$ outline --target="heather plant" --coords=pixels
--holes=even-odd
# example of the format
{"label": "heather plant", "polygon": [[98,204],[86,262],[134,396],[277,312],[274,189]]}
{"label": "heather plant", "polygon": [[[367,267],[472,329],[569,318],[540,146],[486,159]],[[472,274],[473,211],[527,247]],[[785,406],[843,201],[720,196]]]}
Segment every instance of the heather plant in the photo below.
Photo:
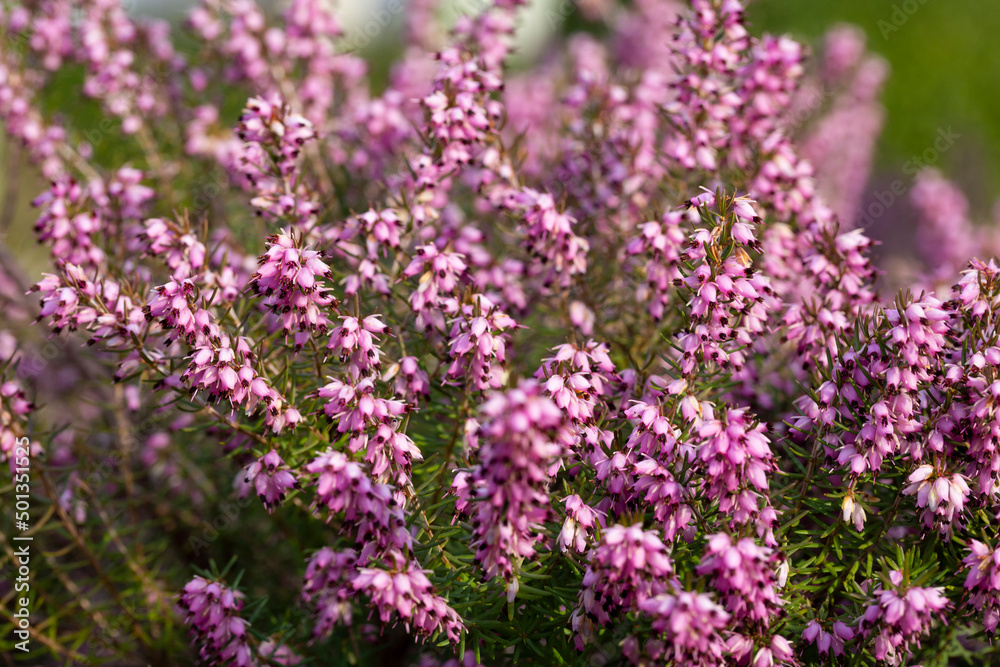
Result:
{"label": "heather plant", "polygon": [[[325,2],[293,0],[273,16],[248,0],[203,0],[179,27],[131,16],[115,0],[3,2],[0,54],[0,112],[7,135],[51,184],[37,196],[35,233],[50,263],[25,283],[15,258],[4,252],[0,458],[12,472],[2,485],[5,572],[22,563],[14,536],[32,537],[29,587],[1,582],[6,651],[48,664],[405,665],[581,664],[692,665],[992,665],[1000,607],[1000,324],[1000,271],[956,188],[927,171],[912,192],[930,261],[910,290],[879,293],[867,235],[852,225],[882,118],[876,95],[887,72],[853,29],[836,28],[813,63],[789,37],[751,36],[738,0],[645,1],[586,12],[607,22],[602,39],[583,33],[560,38],[544,61],[517,71],[508,64],[521,1],[495,0],[442,30],[433,1],[407,11],[402,55],[379,90]],[[22,521],[11,498],[30,488],[30,510]],[[13,610],[28,589],[28,624]]]}

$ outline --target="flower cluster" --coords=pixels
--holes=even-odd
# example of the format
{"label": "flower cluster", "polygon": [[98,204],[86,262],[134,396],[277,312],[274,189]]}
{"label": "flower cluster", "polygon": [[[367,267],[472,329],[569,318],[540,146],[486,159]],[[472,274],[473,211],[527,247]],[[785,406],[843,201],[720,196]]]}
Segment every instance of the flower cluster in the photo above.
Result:
{"label": "flower cluster", "polygon": [[178,603],[185,613],[185,622],[189,627],[199,649],[200,658],[210,664],[222,663],[235,665],[239,667],[249,667],[259,664],[247,632],[248,623],[239,615],[243,605],[243,594],[228,587],[223,583],[196,576],[184,588]]}
{"label": "flower cluster", "polygon": [[885,586],[879,585],[873,592],[874,602],[868,606],[859,624],[859,632],[865,635],[875,634],[874,655],[876,659],[895,663],[908,652],[911,644],[919,644],[920,636],[929,633],[933,619],[943,617],[942,612],[951,605],[940,587],[903,586],[903,574],[898,570],[892,570],[889,574],[889,581]]}
{"label": "flower cluster", "polygon": [[995,633],[1000,620],[1000,549],[992,548],[988,545],[977,540],[970,540],[969,554],[962,561],[968,571],[964,587],[972,593],[971,603],[983,616],[982,622],[988,632]]}
{"label": "flower cluster", "polygon": [[394,554],[392,567],[358,567],[357,554],[351,550],[336,552],[329,548],[323,548],[314,554],[307,567],[302,597],[305,602],[315,608],[316,624],[314,630],[316,636],[329,635],[336,624],[352,625],[354,598],[360,594],[368,597],[377,610],[381,621],[390,625],[396,617],[409,629],[423,636],[432,636],[440,632],[456,644],[465,628],[463,621],[444,599],[434,593],[433,588],[425,573],[399,554]]}
{"label": "flower cluster", "polygon": [[500,577],[507,581],[508,599],[512,601],[517,589],[517,575],[522,561],[535,557],[535,545],[543,539],[542,527],[550,515],[547,487],[550,476],[559,466],[566,447],[568,435],[563,414],[550,399],[542,395],[540,386],[532,381],[524,381],[514,389],[491,396],[482,407],[480,424],[471,435],[475,438],[479,463],[469,471],[458,474],[452,487],[464,511],[471,513],[474,529],[472,546],[487,578]]}
{"label": "flower cluster", "polygon": [[625,526],[618,524],[605,529],[599,543],[588,552],[588,566],[583,578],[577,607],[572,616],[573,629],[578,633],[576,640],[578,648],[593,638],[594,622],[603,627],[622,613],[642,607],[646,602],[670,591],[674,586],[674,569],[665,544],[655,531],[644,531],[640,525]]}
{"label": "flower cluster", "polygon": [[280,456],[276,451],[272,450],[266,454],[247,468],[244,482],[252,485],[258,496],[269,511],[283,501],[289,489],[296,489],[300,487],[293,473],[288,470]]}
{"label": "flower cluster", "polygon": [[855,630],[841,620],[834,621],[832,627],[826,628],[815,619],[810,621],[803,633],[803,637],[807,643],[815,643],[819,654],[826,655],[832,650],[834,656],[843,656],[845,651],[845,643],[853,639],[855,635]]}
{"label": "flower cluster", "polygon": [[652,658],[659,660],[672,660],[677,664],[691,665],[697,667],[708,667],[722,663],[726,647],[721,632],[727,625],[730,615],[707,595],[681,591],[675,595],[664,594],[644,600],[637,606],[652,618],[652,627],[664,637],[655,645],[645,647]]}
{"label": "flower cluster", "polygon": [[[175,590],[199,658],[208,664],[321,663],[333,654],[352,664],[413,663],[669,664],[908,664],[930,653],[945,658],[1000,620],[1000,562],[994,538],[1000,502],[1000,267],[987,256],[1000,250],[1000,232],[976,221],[964,195],[936,171],[920,172],[911,193],[924,265],[912,265],[910,288],[892,296],[876,281],[867,222],[857,215],[883,115],[877,97],[888,70],[851,27],[834,28],[814,60],[791,38],[752,34],[740,0],[584,1],[541,59],[527,52],[509,66],[523,0],[483,1],[473,16],[436,11],[434,2],[386,3],[360,31],[341,25],[323,0],[290,0],[279,10],[247,0],[200,0],[187,16],[184,37],[113,0],[7,2],[0,13],[0,116],[17,160],[37,165],[49,183],[36,198],[33,231],[48,262],[32,279],[21,275],[21,257],[0,248],[0,461],[11,463],[15,441],[31,436],[29,496],[47,523],[31,534],[51,558],[38,610],[57,661],[132,664],[184,650],[169,628]],[[406,3],[398,58],[372,69],[356,51]],[[114,618],[128,618],[134,637],[109,642]],[[9,201],[11,235],[33,227]],[[235,566],[247,598],[220,583]],[[289,590],[297,591],[309,614],[288,612]],[[126,557],[121,567],[98,555],[108,548]]]}
{"label": "flower cluster", "polygon": [[307,464],[305,470],[316,477],[315,482],[316,504],[326,509],[329,519],[336,515],[342,515],[345,522],[357,528],[356,542],[364,545],[362,555],[363,559],[389,549],[409,549],[412,539],[405,526],[403,513],[391,487],[374,481],[361,465],[350,460],[341,452],[326,452]]}
{"label": "flower cluster", "polygon": [[267,251],[258,259],[259,267],[250,282],[250,286],[264,298],[264,303],[271,312],[280,316],[282,326],[286,332],[319,330],[324,333],[329,327],[329,321],[325,313],[336,308],[337,302],[322,285],[321,280],[332,276],[329,266],[323,262],[321,253],[301,247],[291,236],[283,232],[269,237]]}
{"label": "flower cluster", "polygon": [[0,463],[9,462],[12,471],[16,466],[15,447],[20,437],[25,437],[26,431],[24,420],[29,414],[35,410],[35,406],[28,399],[19,383],[11,380],[0,383]]}
{"label": "flower cluster", "polygon": [[390,569],[378,568],[360,568],[356,577],[352,582],[353,589],[370,597],[383,623],[389,622],[393,613],[399,617],[408,630],[412,627],[417,634],[429,636],[441,632],[453,643],[458,643],[465,627],[459,615],[448,605],[446,600],[433,593],[432,586],[425,573],[413,564],[397,556],[395,566]]}
{"label": "flower cluster", "polygon": [[285,103],[275,94],[266,99],[253,98],[248,102],[236,134],[246,143],[241,161],[241,168],[250,186],[256,194],[251,203],[261,211],[277,218],[304,224],[317,210],[317,204],[311,200],[298,172],[297,162],[304,143],[315,138],[315,131],[310,121],[299,115],[290,113]]}

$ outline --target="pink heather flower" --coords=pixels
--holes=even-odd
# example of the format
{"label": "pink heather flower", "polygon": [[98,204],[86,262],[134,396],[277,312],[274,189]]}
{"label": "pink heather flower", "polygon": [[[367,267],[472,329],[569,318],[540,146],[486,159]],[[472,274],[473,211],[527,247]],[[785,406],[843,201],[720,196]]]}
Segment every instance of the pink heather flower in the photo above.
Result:
{"label": "pink heather flower", "polygon": [[874,653],[876,659],[893,662],[906,656],[912,643],[919,646],[920,636],[930,633],[935,617],[946,623],[943,611],[951,606],[941,587],[923,588],[914,586],[902,587],[903,576],[901,571],[894,570],[889,573],[890,587],[886,588],[880,583],[873,592],[874,600],[867,608],[859,623],[859,633],[865,637],[875,634]]}
{"label": "pink heather flower", "polygon": [[842,502],[842,519],[846,522],[852,522],[858,532],[862,532],[867,517],[863,504],[857,500],[853,487],[847,491]]}
{"label": "pink heather flower", "polygon": [[550,399],[542,395],[540,386],[535,381],[522,381],[515,389],[492,394],[481,408],[480,426],[475,431],[477,463],[468,473],[468,483],[453,488],[472,516],[473,532],[472,546],[487,578],[501,577],[508,583],[508,598],[513,599],[515,578],[521,562],[534,557],[536,544],[544,538],[543,523],[551,517],[548,492],[550,477],[565,451],[568,435],[565,416]]}
{"label": "pink heather flower", "polygon": [[402,401],[382,398],[375,395],[374,378],[366,377],[354,384],[331,378],[331,382],[319,389],[316,394],[327,401],[323,409],[329,420],[337,422],[339,432],[359,433],[382,423],[388,423],[404,414],[408,405]]}
{"label": "pink heather flower", "polygon": [[196,286],[192,280],[176,278],[167,283],[156,287],[147,305],[142,308],[147,321],[158,320],[162,328],[168,331],[166,340],[170,341],[180,338],[193,345],[208,346],[221,340],[221,331],[210,312],[198,303]]}
{"label": "pink heather flower", "polygon": [[40,242],[48,243],[53,258],[89,269],[103,266],[106,258],[96,238],[106,223],[95,208],[88,189],[69,177],[63,177],[53,182],[49,190],[32,201],[33,206],[41,208],[42,212],[34,228]]}
{"label": "pink heather flower", "polygon": [[377,336],[388,332],[388,327],[380,320],[378,315],[372,315],[360,320],[354,317],[344,316],[342,325],[331,332],[328,349],[340,359],[346,366],[348,374],[355,379],[374,373],[380,368],[380,348],[376,345]]}
{"label": "pink heather flower", "polygon": [[210,342],[206,345],[196,348],[190,356],[190,363],[181,378],[189,384],[194,395],[204,392],[208,401],[228,400],[234,408],[242,405],[247,414],[252,414],[262,402],[266,406],[265,419],[275,433],[287,425],[294,427],[301,417],[297,410],[291,407],[286,408],[284,400],[254,368],[255,357],[252,342],[242,337],[232,341],[224,335],[218,342]]}
{"label": "pink heather flower", "polygon": [[928,528],[936,526],[944,535],[950,535],[953,522],[960,521],[964,507],[969,498],[970,489],[962,474],[956,473],[949,476],[931,465],[926,464],[917,468],[908,478],[910,484],[901,491],[905,495],[916,495],[917,507],[926,508],[923,517],[924,523]]}
{"label": "pink heather flower", "polygon": [[678,481],[671,469],[677,467],[663,465],[654,458],[645,457],[635,463],[632,467],[635,479],[632,489],[653,512],[655,519],[661,523],[664,539],[670,541],[682,533],[686,534],[695,517],[688,503],[693,491]]}
{"label": "pink heather flower", "polygon": [[295,653],[287,644],[279,644],[272,640],[268,640],[261,643],[258,649],[260,657],[271,663],[285,667],[294,667],[303,663],[305,658]]}
{"label": "pink heather flower", "polygon": [[334,242],[335,246],[331,250],[331,254],[343,258],[351,269],[345,281],[345,293],[349,296],[357,294],[363,286],[385,294],[389,293],[389,278],[379,260],[386,255],[394,256],[398,251],[403,223],[395,209],[385,209],[378,212],[370,210],[361,215],[350,217],[341,228],[327,230],[328,241]]}
{"label": "pink heather flower", "polygon": [[406,277],[420,276],[419,282],[409,298],[412,309],[417,315],[417,325],[419,329],[433,328],[443,332],[446,327],[443,311],[447,302],[457,294],[458,287],[467,279],[467,265],[463,255],[446,249],[440,251],[435,245],[418,246],[411,262],[404,271]]}
{"label": "pink heather flower", "polygon": [[574,433],[572,449],[579,456],[599,447],[601,442],[608,443],[612,437],[610,431],[599,427],[598,423],[607,413],[607,402],[620,382],[608,353],[607,345],[591,340],[582,346],[564,344],[553,348],[554,355],[543,360],[541,367],[536,371],[535,376],[543,385],[545,391],[570,420]]}
{"label": "pink heather flower", "polygon": [[303,587],[301,593],[302,599],[311,609],[315,618],[313,633],[314,638],[329,636],[336,624],[352,625],[355,594],[351,582],[357,575],[357,553],[353,550],[335,551],[325,546],[315,553],[307,563]]}
{"label": "pink heather flower", "polygon": [[121,221],[130,220],[138,220],[143,218],[148,202],[154,198],[156,192],[151,188],[141,183],[145,176],[142,171],[129,167],[123,167],[117,171],[105,187],[101,184],[91,184],[91,191],[105,218],[114,218]]}
{"label": "pink heather flower", "polygon": [[[324,407],[324,412],[330,420],[337,423],[338,432],[352,434],[348,445],[352,452],[365,450],[365,458],[371,465],[371,474],[380,481],[391,481],[406,487],[409,483],[409,474],[412,460],[423,459],[418,446],[400,429],[400,419],[410,409],[410,405],[401,400],[381,398],[375,394],[375,377],[366,377],[355,384],[347,383],[331,378],[331,382],[319,389],[316,394],[327,401]],[[368,318],[370,327],[376,328],[376,318]],[[341,339],[351,336],[348,332]]]}
{"label": "pink heather flower", "polygon": [[222,663],[242,667],[247,667],[259,664],[247,633],[248,623],[238,615],[243,605],[243,594],[233,590],[221,583],[196,576],[185,586],[178,602],[185,612],[185,622],[190,628],[194,644],[198,648],[201,659],[210,664]]}
{"label": "pink heather flower", "polygon": [[[609,394],[608,375],[599,372],[592,375],[589,371],[578,371],[570,364],[560,364],[555,368],[551,368],[554,357],[543,361],[543,367],[536,372],[536,378],[546,379],[544,384],[546,391],[573,422],[585,427],[595,423],[599,406],[604,407],[598,400]],[[547,379],[545,365],[549,365],[551,374]]]}
{"label": "pink heather flower", "polygon": [[641,401],[635,401],[629,408],[624,411],[624,416],[635,424],[626,445],[637,453],[669,461],[674,460],[674,449],[677,445],[679,432],[671,423],[669,418],[665,415],[662,406]]}
{"label": "pink heather flower", "polygon": [[[90,345],[100,341],[108,348],[123,351],[133,347],[133,337],[144,334],[145,320],[141,306],[128,296],[122,293],[122,285],[109,278],[100,278],[93,280],[87,276],[84,268],[73,264],[58,265],[59,275],[43,274],[43,280],[30,288],[29,292],[41,291],[42,300],[38,321],[48,318],[56,334],[64,328],[75,330],[81,327],[91,332]],[[154,351],[151,356],[160,356],[159,351]]]}
{"label": "pink heather flower", "polygon": [[909,196],[918,213],[917,239],[921,255],[929,267],[932,279],[950,281],[972,259],[981,243],[976,229],[969,220],[968,213],[969,204],[963,193],[952,183],[948,181],[936,170],[924,169],[919,173]]}
{"label": "pink heather flower", "polygon": [[587,550],[592,528],[599,522],[603,523],[603,517],[601,513],[588,505],[575,493],[564,499],[566,509],[564,523],[557,540],[562,551],[572,550],[581,553]]}
{"label": "pink heather flower", "polygon": [[583,335],[589,336],[593,335],[594,327],[596,320],[594,312],[581,301],[573,301],[569,307],[569,311],[571,323],[580,330]]}
{"label": "pink heather flower", "polygon": [[711,579],[713,588],[720,593],[727,611],[738,621],[757,621],[767,627],[785,602],[777,594],[778,582],[778,569],[781,559],[779,554],[771,549],[757,545],[750,538],[744,538],[735,543],[726,533],[710,536],[705,555],[697,569],[699,575],[708,575]]}
{"label": "pink heather flower", "polygon": [[[698,456],[705,467],[709,497],[718,499],[720,511],[731,515],[734,523],[741,524],[762,518],[766,508],[766,494],[768,490],[768,476],[774,468],[773,458],[763,423],[754,423],[744,409],[731,409],[721,414],[721,419],[705,419],[696,431],[701,444]],[[767,521],[758,521],[758,531],[769,545],[775,544]],[[765,505],[761,506],[760,500],[764,495]]]}
{"label": "pink heather flower", "polygon": [[845,229],[855,226],[872,165],[875,145],[883,124],[885,114],[877,98],[888,73],[888,66],[882,59],[865,53],[865,33],[854,26],[839,25],[831,29],[825,36],[820,81],[816,81],[803,108],[795,110],[796,121],[801,121],[822,107],[830,107],[823,116],[811,123],[812,127],[801,141],[801,152],[815,167],[816,187],[840,220]]}
{"label": "pink heather flower", "polygon": [[[356,169],[373,181],[379,181],[392,174],[392,169],[395,165],[394,159],[414,137],[414,128],[411,122],[413,107],[410,103],[415,96],[408,96],[399,84],[420,84],[411,80],[405,83],[396,81],[382,96],[367,100],[359,100],[354,110],[352,123],[339,129],[339,134],[355,151],[349,157],[352,169]],[[395,78],[405,76],[402,71],[407,65],[417,65],[416,59],[411,59],[400,64],[394,72]],[[406,11],[407,18],[411,18],[414,8],[408,5]],[[420,64],[433,65],[428,59]],[[385,229],[386,236],[391,236],[391,230]],[[388,242],[377,237],[377,241]]]}
{"label": "pink heather flower", "polygon": [[983,614],[982,623],[988,633],[995,633],[1000,619],[1000,548],[994,548],[975,539],[969,541],[969,555],[962,560],[968,571],[964,585],[967,590],[972,592],[972,596],[968,603]]}
{"label": "pink heather flower", "polygon": [[723,663],[723,655],[726,649],[722,632],[726,627],[731,616],[707,595],[682,591],[675,594],[663,594],[640,601],[637,607],[652,618],[652,627],[664,638],[666,654],[662,657],[679,665],[690,665],[694,667],[712,667]]}
{"label": "pink heather flower", "polygon": [[146,252],[152,256],[162,256],[175,279],[187,279],[191,278],[206,268],[207,251],[205,246],[194,234],[171,221],[159,218],[151,218],[144,221],[144,229],[140,236],[145,243]]}
{"label": "pink heather flower", "polygon": [[327,311],[336,309],[337,301],[321,283],[320,278],[332,278],[332,272],[327,264],[323,262],[321,252],[304,248],[286,231],[268,237],[267,251],[258,260],[260,267],[251,279],[250,286],[259,294],[265,297],[264,303],[274,314],[280,315],[284,332],[319,330],[324,333],[329,327]]}
{"label": "pink heather flower", "polygon": [[[844,408],[844,419],[855,422],[854,434],[845,440],[837,453],[837,461],[855,475],[880,469],[884,461],[903,449],[916,458],[922,457],[921,439],[916,436],[922,426],[917,417],[918,397],[912,394],[918,383],[931,380],[930,370],[949,345],[946,335],[951,327],[951,317],[938,299],[925,295],[921,300],[901,305],[906,307],[886,309],[884,325],[889,335],[885,350],[873,340],[856,350],[846,353],[836,369],[841,396],[832,393],[824,403],[833,404],[838,399],[856,404],[881,386],[872,384],[868,377],[885,377],[889,386],[879,395],[864,401],[865,407],[858,416]],[[884,359],[886,351],[891,355]]]}
{"label": "pink heather flower", "polygon": [[990,294],[989,289],[983,290],[980,285],[996,285],[1000,274],[1000,268],[992,258],[988,263],[978,260],[972,260],[970,269],[963,271],[957,285],[956,296],[962,306],[973,318],[980,319],[990,310],[991,298],[996,294]]}
{"label": "pink heather flower", "polygon": [[[585,273],[587,268],[586,255],[590,247],[589,243],[586,239],[575,234],[573,228],[576,222],[573,217],[557,210],[552,195],[525,188],[514,200],[519,216],[523,214],[523,225],[524,243],[528,251],[538,256],[543,264],[559,278],[560,285],[569,286],[571,276]],[[547,278],[546,283],[553,282],[553,278]]]}
{"label": "pink heather flower", "polygon": [[391,209],[384,210],[380,212],[371,209],[356,218],[361,224],[362,229],[378,243],[393,248],[399,247],[401,230],[404,225],[395,211]]}
{"label": "pink heather flower", "polygon": [[[752,205],[757,202],[745,196],[739,196],[732,199],[732,210],[739,220],[735,221],[733,235],[735,240],[742,245],[756,246],[752,228],[745,222],[740,222],[741,219],[755,223],[762,223],[762,219]],[[736,224],[740,226],[742,238],[738,238],[735,229]]]}
{"label": "pink heather flower", "polygon": [[495,132],[495,126],[501,115],[501,106],[499,102],[490,98],[490,94],[498,91],[503,83],[495,73],[482,68],[487,64],[454,47],[448,47],[438,54],[439,70],[435,78],[435,90],[421,100],[427,119],[427,132],[441,147],[441,161],[444,165],[457,166],[470,164],[490,133]]}
{"label": "pink heather flower", "polygon": [[371,467],[371,474],[379,481],[393,483],[400,487],[410,486],[410,473],[413,460],[423,460],[421,451],[409,436],[400,430],[399,422],[380,423],[373,434],[363,433],[351,438],[349,445],[351,452],[364,451],[364,457]]}
{"label": "pink heather flower", "polygon": [[824,37],[824,51],[822,64],[824,77],[832,81],[836,81],[846,73],[853,69],[860,63],[865,52],[865,33],[859,28],[848,25],[838,25],[828,31]]}
{"label": "pink heather flower", "polygon": [[636,300],[643,303],[647,302],[650,315],[656,320],[660,320],[673,297],[673,287],[675,282],[684,278],[681,268],[682,259],[686,254],[687,235],[682,227],[684,217],[679,211],[669,211],[664,214],[660,222],[652,221],[643,223],[638,227],[639,233],[629,244],[626,249],[626,254],[630,256],[638,256],[646,262],[643,266],[644,278],[636,287]]}
{"label": "pink heather flower", "polygon": [[[760,246],[747,219],[760,221],[748,199],[736,197],[716,203],[720,210],[707,213],[713,221],[725,211],[727,216],[708,228],[699,228],[692,234],[687,259],[701,259],[702,263],[685,277],[675,278],[674,284],[688,288],[690,295],[688,303],[692,320],[686,331],[680,333],[679,340],[685,355],[681,367],[684,375],[690,375],[703,363],[713,362],[724,368],[742,370],[745,360],[744,349],[752,347],[755,338],[764,332],[767,316],[766,297],[773,293],[770,282],[760,274],[753,272],[749,255],[740,247],[723,261],[719,249],[731,241],[759,251]],[[724,236],[728,227],[728,239]]]}
{"label": "pink heather flower", "polygon": [[577,641],[578,647],[591,632],[590,628],[593,622],[605,626],[623,613],[642,607],[645,601],[673,590],[675,580],[672,562],[667,554],[667,548],[655,531],[644,531],[640,525],[624,526],[617,524],[605,530],[599,543],[588,552],[588,566],[583,579],[577,607],[572,616],[573,629],[578,633]]}
{"label": "pink heather flower", "polygon": [[391,366],[386,370],[382,377],[383,382],[395,381],[394,385],[396,394],[411,404],[416,405],[419,398],[424,398],[430,395],[430,380],[428,374],[420,367],[418,359],[409,355],[400,359],[398,363]]}
{"label": "pink heather flower", "polygon": [[820,655],[826,655],[832,649],[835,656],[840,656],[844,654],[845,641],[849,641],[854,638],[855,632],[851,627],[838,620],[833,622],[831,629],[827,629],[813,618],[807,625],[802,635],[804,640],[810,644],[815,643]]}
{"label": "pink heather flower", "polygon": [[458,643],[466,627],[457,612],[448,605],[446,600],[433,592],[433,587],[426,574],[415,562],[406,560],[401,554],[395,551],[392,555],[394,565],[390,567],[377,567],[359,568],[357,576],[351,582],[354,591],[367,595],[378,612],[381,622],[388,623],[398,616],[406,629],[426,638],[442,632],[453,645]]}
{"label": "pink heather flower", "polygon": [[363,560],[390,549],[408,551],[413,540],[406,529],[403,511],[393,493],[392,487],[374,481],[359,463],[351,461],[341,452],[329,451],[320,455],[305,466],[306,471],[316,476],[314,505],[324,507],[328,513],[328,519],[341,514],[345,522],[357,529],[357,542],[364,545],[361,556]]}
{"label": "pink heather flower", "polygon": [[461,381],[477,390],[498,389],[503,383],[503,365],[506,359],[506,331],[517,326],[516,321],[504,313],[485,296],[477,294],[471,297],[471,303],[465,303],[460,308],[459,316],[454,319],[449,335],[448,353],[451,360],[445,375],[453,381]]}
{"label": "pink heather flower", "polygon": [[793,665],[797,665],[793,651],[788,641],[782,635],[774,635],[769,645],[761,648],[757,652],[754,656],[752,663],[753,667],[771,667],[784,664]]}
{"label": "pink heather flower", "polygon": [[300,177],[297,162],[304,144],[316,137],[311,122],[299,115],[290,113],[277,95],[266,98],[250,98],[236,133],[245,142],[237,165],[249,187],[255,194],[250,204],[272,217],[286,221],[301,229],[313,220],[320,207],[306,189]]}
{"label": "pink heather flower", "polygon": [[252,484],[258,496],[264,504],[269,513],[277,505],[283,501],[289,489],[298,489],[299,485],[293,473],[288,470],[281,458],[275,450],[271,450],[259,460],[248,466],[245,478],[245,483]]}
{"label": "pink heather flower", "polygon": [[[26,417],[35,410],[34,404],[28,400],[23,388],[18,382],[10,380],[0,383],[0,463],[8,462],[12,473],[17,466],[17,458],[14,454],[18,440],[27,433]],[[30,453],[34,453],[36,445],[32,445]]]}

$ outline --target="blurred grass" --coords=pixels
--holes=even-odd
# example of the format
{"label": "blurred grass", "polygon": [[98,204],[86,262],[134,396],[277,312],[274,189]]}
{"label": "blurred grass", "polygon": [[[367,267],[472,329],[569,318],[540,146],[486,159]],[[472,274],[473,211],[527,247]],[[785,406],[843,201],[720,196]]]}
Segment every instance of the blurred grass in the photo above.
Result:
{"label": "blurred grass", "polygon": [[824,32],[838,22],[854,23],[867,32],[869,49],[885,57],[893,68],[882,98],[887,110],[887,121],[878,149],[876,171],[883,173],[898,173],[905,162],[931,146],[939,128],[951,127],[962,136],[954,148],[943,155],[938,166],[965,189],[976,212],[987,214],[1000,191],[1000,84],[1000,52],[995,41],[1000,29],[1000,4],[994,0],[917,0],[899,1],[877,0],[826,0],[822,2],[795,0],[759,0],[750,5],[751,32],[786,32],[806,43],[818,45]]}

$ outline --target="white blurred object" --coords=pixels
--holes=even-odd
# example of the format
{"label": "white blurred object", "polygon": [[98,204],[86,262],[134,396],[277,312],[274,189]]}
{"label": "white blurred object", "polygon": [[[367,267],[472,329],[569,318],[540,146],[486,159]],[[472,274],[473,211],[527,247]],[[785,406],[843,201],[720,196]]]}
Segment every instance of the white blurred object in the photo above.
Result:
{"label": "white blurred object", "polygon": [[[549,38],[569,16],[580,10],[575,0],[533,0],[519,12],[515,40],[515,61],[530,60],[537,56]],[[345,33],[364,29],[366,24],[375,21],[379,26],[374,43],[385,42],[401,25],[405,12],[405,7],[400,11],[396,11],[407,0],[324,0],[332,7]],[[121,0],[132,15],[151,15],[172,20],[180,19],[196,4],[196,0]],[[442,0],[440,4],[442,19],[449,25],[461,14],[476,15],[491,4],[491,0]],[[270,9],[285,7],[288,2],[257,2],[263,6]],[[381,25],[388,20],[388,25]]]}

